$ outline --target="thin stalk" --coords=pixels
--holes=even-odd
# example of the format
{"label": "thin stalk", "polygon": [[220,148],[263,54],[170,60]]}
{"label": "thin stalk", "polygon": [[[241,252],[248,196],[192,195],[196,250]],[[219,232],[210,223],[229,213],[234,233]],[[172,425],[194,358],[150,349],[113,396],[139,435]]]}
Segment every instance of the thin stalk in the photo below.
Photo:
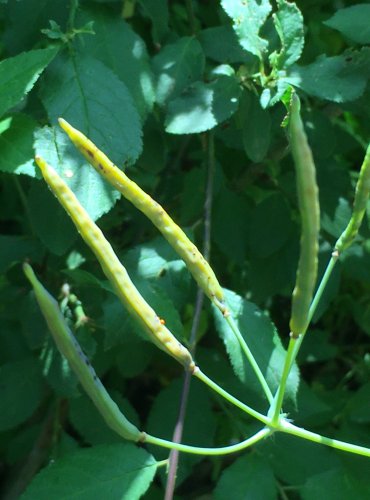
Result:
{"label": "thin stalk", "polygon": [[298,339],[291,336],[286,356],[281,379],[273,404],[272,402],[270,413],[272,413],[272,419],[271,423],[273,427],[277,426],[279,419],[284,397],[287,380],[289,375],[290,369],[293,364],[294,354],[296,344]]}
{"label": "thin stalk", "polygon": [[217,384],[208,377],[198,368],[197,366],[192,374],[208,386],[222,397],[248,414],[254,418],[260,421],[266,425],[270,425],[271,419],[255,410],[243,403],[239,400],[223,389]]}
{"label": "thin stalk", "polygon": [[[203,255],[208,262],[210,255],[211,227],[211,219],[215,163],[214,140],[214,136],[212,131],[207,134],[207,173],[206,192],[204,208]],[[182,388],[179,412],[172,439],[176,443],[181,443],[190,389],[191,379],[191,373],[187,370],[184,375],[183,387]],[[192,355],[195,355],[196,345],[196,340],[204,299],[204,291],[198,286],[194,313],[189,341],[189,349]],[[170,454],[165,494],[165,500],[172,500],[175,491],[177,470],[179,461],[179,450],[173,449]]]}
{"label": "thin stalk", "polygon": [[317,443],[321,444],[340,450],[360,455],[367,457],[370,457],[370,449],[365,447],[330,438],[321,435],[296,426],[282,419],[279,423],[277,430]]}
{"label": "thin stalk", "polygon": [[186,0],[186,7],[188,15],[188,17],[191,33],[192,35],[196,35],[197,33],[196,23],[193,6],[193,0]]}
{"label": "thin stalk", "polygon": [[[272,420],[273,424],[276,424],[280,414],[286,388],[287,380],[304,338],[305,332],[302,332],[298,338],[291,337],[289,342],[287,354],[286,356],[281,379],[278,390],[274,399],[274,402],[271,406],[270,412],[273,413]],[[315,313],[324,291],[332,273],[339,256],[338,252],[333,251],[332,255],[311,304],[308,315],[309,323],[310,323]]]}
{"label": "thin stalk", "polygon": [[260,383],[270,404],[272,404],[274,398],[265,378],[261,370],[252,353],[239,330],[238,326],[234,320],[231,315],[230,315],[225,318],[228,324],[239,342],[241,348],[246,356]]}
{"label": "thin stalk", "polygon": [[175,449],[181,452],[189,453],[199,455],[207,455],[212,456],[224,455],[237,452],[245,449],[255,444],[273,433],[271,429],[265,427],[249,438],[242,442],[237,444],[218,448],[212,448],[192,446],[176,443],[152,436],[148,434],[145,435],[145,443],[156,445],[171,449]]}

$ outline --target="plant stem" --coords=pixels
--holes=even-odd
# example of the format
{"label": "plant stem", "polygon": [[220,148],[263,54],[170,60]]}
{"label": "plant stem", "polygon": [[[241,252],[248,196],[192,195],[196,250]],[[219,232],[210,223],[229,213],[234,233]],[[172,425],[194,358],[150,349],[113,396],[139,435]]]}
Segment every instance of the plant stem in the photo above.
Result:
{"label": "plant stem", "polygon": [[208,377],[198,368],[197,366],[192,374],[196,377],[225,399],[242,410],[258,420],[262,422],[266,425],[270,425],[271,419],[255,410],[243,403],[239,400],[223,389],[217,384]]}
{"label": "plant stem", "polygon": [[191,33],[192,35],[196,35],[197,31],[195,18],[194,13],[193,4],[193,0],[186,0],[186,8],[187,10],[190,27]]}
{"label": "plant stem", "polygon": [[212,448],[192,446],[176,443],[152,436],[148,434],[145,435],[145,443],[152,444],[171,449],[176,449],[179,451],[199,455],[210,455],[208,456],[224,455],[240,451],[253,445],[270,435],[273,431],[270,429],[265,427],[249,438],[242,442],[237,444],[218,448]]}
{"label": "plant stem", "polygon": [[291,366],[293,365],[295,348],[298,339],[291,337],[290,340],[286,356],[281,379],[277,392],[275,396],[274,401],[271,405],[270,409],[270,413],[272,413],[272,420],[271,422],[273,426],[277,425],[279,420],[286,387],[287,380],[290,372]]}
{"label": "plant stem", "polygon": [[[206,160],[207,168],[207,172],[206,193],[204,207],[203,255],[208,262],[210,255],[211,225],[211,217],[215,163],[214,142],[214,135],[212,131],[207,134],[207,156]],[[184,375],[183,387],[182,388],[179,412],[172,439],[173,442],[180,443],[182,439],[188,399],[189,395],[192,374],[187,370]],[[204,300],[204,291],[198,286],[194,313],[189,342],[189,349],[192,355],[195,355],[197,333],[199,326],[201,313]],[[164,500],[172,500],[174,494],[176,483],[176,476],[179,459],[179,450],[172,449],[168,460],[169,466]]]}
{"label": "plant stem", "polygon": [[265,378],[245,340],[240,332],[238,327],[231,315],[230,315],[225,318],[229,326],[233,332],[239,342],[240,346],[247,358],[259,381],[270,404],[272,404],[274,398]]}
{"label": "plant stem", "polygon": [[370,457],[370,449],[362,446],[357,445],[326,437],[321,435],[296,426],[290,423],[283,419],[281,419],[277,429],[289,434],[317,443],[321,444],[340,450],[360,455],[367,457]]}
{"label": "plant stem", "polygon": [[[276,425],[278,420],[283,402],[288,377],[304,338],[305,332],[302,332],[298,338],[291,337],[290,339],[283,369],[282,376],[277,393],[271,406],[270,412],[273,414],[272,419],[273,425]],[[308,315],[309,323],[312,319],[334,268],[339,256],[338,252],[334,251],[328,264],[311,304]]]}

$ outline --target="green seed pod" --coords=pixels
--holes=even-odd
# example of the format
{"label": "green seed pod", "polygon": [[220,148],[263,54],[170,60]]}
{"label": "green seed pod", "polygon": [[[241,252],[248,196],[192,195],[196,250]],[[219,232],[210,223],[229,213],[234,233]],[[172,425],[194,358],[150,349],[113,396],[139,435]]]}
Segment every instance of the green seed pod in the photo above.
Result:
{"label": "green seed pod", "polygon": [[290,139],[292,154],[294,159],[296,170],[298,198],[302,225],[300,247],[300,255],[295,286],[292,298],[292,310],[290,322],[290,327],[293,337],[306,333],[309,321],[309,310],[312,299],[317,276],[318,254],[318,241],[320,222],[318,191],[316,180],[316,171],[311,150],[309,146],[300,115],[300,102],[297,95],[293,94],[292,98],[290,118]]}
{"label": "green seed pod", "polygon": [[338,240],[335,246],[335,250],[340,253],[351,245],[356,236],[361,225],[370,193],[370,145],[369,143],[360,172],[356,188],[353,211],[352,216],[346,228]]}
{"label": "green seed pod", "polygon": [[87,357],[83,352],[76,339],[67,325],[65,320],[56,301],[43,286],[36,277],[33,270],[29,264],[24,264],[23,268],[25,274],[32,286],[39,306],[60,352],[65,356],[86,392],[93,402],[110,428],[126,439],[136,441],[141,441],[145,435],[138,430],[133,424],[129,422],[109,395],[105,388],[96,374]]}
{"label": "green seed pod", "polygon": [[127,199],[150,219],[184,261],[200,287],[209,298],[222,312],[226,316],[228,312],[225,304],[223,291],[212,269],[198,249],[189,239],[182,230],[165,211],[162,206],[155,201],[136,184],[127,177],[124,172],[112,163],[107,156],[96,147],[89,139],[63,119],[59,118],[59,123],[74,144],[81,152],[93,167]]}
{"label": "green seed pod", "polygon": [[132,282],[125,268],[121,263],[101,231],[81,205],[74,194],[67,185],[58,175],[55,170],[40,157],[36,157],[36,162],[40,168],[43,176],[51,189],[71,218],[83,238],[94,253],[107,277],[113,285],[118,296],[131,315],[139,321],[147,332],[150,338],[156,345],[179,361],[187,369],[192,371],[195,366],[190,353],[172,334],[164,325],[160,318],[142,296]]}

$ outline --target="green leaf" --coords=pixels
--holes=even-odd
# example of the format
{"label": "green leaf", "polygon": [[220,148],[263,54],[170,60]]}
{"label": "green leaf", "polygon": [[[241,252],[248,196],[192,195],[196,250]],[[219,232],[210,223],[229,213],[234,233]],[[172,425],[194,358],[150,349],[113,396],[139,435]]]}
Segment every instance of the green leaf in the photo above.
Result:
{"label": "green leaf", "polygon": [[278,11],[273,16],[274,24],[281,42],[281,49],[279,53],[274,53],[270,55],[270,61],[278,69],[286,68],[290,66],[299,59],[303,50],[304,42],[304,38],[303,17],[300,11],[294,2],[292,3],[285,0],[278,0]]}
{"label": "green leaf", "polygon": [[360,44],[370,44],[370,26],[369,22],[370,14],[370,4],[360,4],[337,10],[333,16],[327,20],[324,24],[339,31],[351,40]]}
{"label": "green leaf", "polygon": [[7,21],[5,24],[4,43],[9,53],[14,55],[44,42],[48,40],[41,36],[41,29],[46,28],[49,24],[49,20],[52,20],[61,26],[65,27],[68,20],[69,10],[69,4],[63,0],[30,0],[24,1],[10,0],[6,9]]}
{"label": "green leaf", "polygon": [[25,174],[35,178],[36,170],[33,160],[34,153],[33,148],[33,136],[37,123],[32,119],[25,115],[18,114],[8,118],[0,122],[0,129],[7,122],[8,128],[0,134],[0,171],[17,174]]}
{"label": "green leaf", "polygon": [[26,258],[37,259],[42,253],[42,249],[38,241],[26,237],[15,235],[0,235],[0,273],[4,273],[9,266],[16,262],[20,262]]}
{"label": "green leaf", "polygon": [[[225,294],[231,313],[237,324],[242,335],[249,347],[267,381],[273,393],[277,390],[281,376],[286,354],[279,338],[275,327],[267,316],[252,303],[244,299],[240,296],[228,290],[224,289]],[[212,307],[216,328],[225,345],[235,373],[243,383],[252,387],[256,390],[260,390],[259,383],[242,350],[238,341],[218,309]],[[295,365],[288,378],[286,396],[290,400],[295,401],[299,382],[299,372]]]}
{"label": "green leaf", "polygon": [[[249,221],[251,210],[249,205],[244,198],[223,187],[216,199],[214,205],[212,237],[217,246],[225,255],[229,259],[236,262],[241,265],[244,265],[248,247],[249,225],[246,221]],[[233,214],[232,221],[229,214]]]}
{"label": "green leaf", "polygon": [[32,225],[36,234],[49,251],[57,255],[62,255],[70,248],[77,238],[78,234],[75,227],[63,208],[45,185],[35,181],[30,189],[27,202]]}
{"label": "green leaf", "polygon": [[340,461],[337,453],[330,448],[310,442],[306,440],[278,433],[272,439],[266,440],[260,444],[261,452],[269,461],[278,479],[287,484],[299,486],[303,484],[310,476],[339,467]]}
{"label": "green leaf", "polygon": [[254,257],[265,258],[280,250],[290,237],[293,227],[290,214],[290,210],[285,198],[280,193],[276,193],[269,196],[256,206],[252,212],[249,221],[250,233],[250,239],[249,244],[251,253]]}
{"label": "green leaf", "polygon": [[247,155],[253,162],[261,162],[265,157],[269,148],[271,140],[271,120],[269,111],[261,107],[260,101],[256,95],[251,92],[245,91],[241,100],[239,115],[241,119],[242,127],[243,144]]}
{"label": "green leaf", "polygon": [[138,1],[143,11],[144,15],[150,18],[152,25],[152,36],[155,43],[161,42],[169,31],[168,22],[169,24],[169,15],[168,0],[140,0]]}
{"label": "green leaf", "polygon": [[[81,397],[70,400],[69,405],[69,418],[71,423],[87,443],[94,445],[122,442],[122,437],[109,428],[92,402],[84,393]],[[127,418],[136,425],[138,425],[138,418],[135,411],[127,400],[123,399],[119,393],[114,393],[110,391],[111,395],[118,406]]]}
{"label": "green leaf", "polygon": [[177,98],[169,103],[168,110],[165,123],[167,132],[175,134],[186,134],[203,132],[213,128],[227,119],[234,114],[238,107],[238,102],[241,91],[237,79],[233,76],[220,75],[215,82],[209,83],[197,82],[187,89]]}
{"label": "green leaf", "polygon": [[337,469],[331,470],[316,474],[316,475],[309,477],[304,485],[300,490],[302,496],[302,500],[314,500],[325,497],[326,500],[335,500],[351,498],[353,500],[362,500],[368,496],[369,490],[362,487],[354,478],[347,474],[345,472],[341,467]]}
{"label": "green leaf", "polygon": [[255,454],[252,453],[237,459],[233,464],[224,470],[215,488],[213,498],[216,500],[223,500],[229,497],[231,491],[233,500],[257,499],[272,500],[277,499],[277,488],[274,476],[270,466],[264,459]]}
{"label": "green leaf", "polygon": [[98,446],[78,451],[68,455],[55,462],[38,474],[21,497],[22,500],[51,500],[60,500],[68,498],[74,498],[80,500],[90,500],[106,498],[113,500],[135,500],[140,498],[150,486],[156,471],[156,463],[153,457],[144,450],[129,444],[112,444]]}
{"label": "green leaf", "polygon": [[169,99],[173,99],[179,95],[184,89],[194,82],[202,78],[205,64],[205,57],[201,45],[196,39],[188,37],[183,37],[172,44],[166,45],[153,60],[153,68],[157,77],[156,94],[156,100],[158,104],[162,106],[166,104]]}
{"label": "green leaf", "polygon": [[284,80],[292,85],[300,88],[310,95],[336,102],[342,102],[355,100],[363,94],[370,74],[370,48],[366,47],[359,51],[348,51],[341,55],[332,57],[327,57],[321,54],[312,64],[305,66],[293,66]]}
{"label": "green leaf", "polygon": [[141,38],[137,35],[125,21],[116,15],[100,8],[80,10],[76,20],[80,23],[84,23],[93,20],[94,36],[88,36],[78,39],[79,55],[84,58],[89,55],[97,59],[111,69],[127,87],[143,120],[152,108],[155,96],[153,77],[145,44]]}
{"label": "green leaf", "polygon": [[0,116],[20,102],[23,97],[31,90],[42,72],[57,54],[58,48],[52,48],[36,50],[23,53],[11,58],[6,59],[0,62]]}
{"label": "green leaf", "polygon": [[321,223],[322,229],[323,229],[336,238],[338,238],[346,227],[351,217],[352,212],[352,208],[347,200],[341,197],[337,202],[334,212],[324,211],[321,217],[322,222]]}
{"label": "green leaf", "polygon": [[235,63],[239,63],[254,64],[258,63],[258,59],[253,56],[241,48],[234,30],[229,26],[215,26],[215,27],[204,29],[199,34],[199,39],[206,56],[217,62],[230,64]]}
{"label": "green leaf", "polygon": [[262,61],[264,53],[267,51],[268,41],[259,36],[261,29],[265,23],[268,16],[272,8],[269,0],[261,0],[258,4],[256,0],[249,0],[246,2],[231,0],[222,0],[221,4],[226,13],[233,19],[233,27],[239,39],[239,42],[244,49],[259,57]]}
{"label": "green leaf", "polygon": [[[185,420],[182,443],[198,446],[212,446],[216,425],[215,416],[212,410],[212,402],[208,389],[196,380],[193,380],[191,384],[187,408],[191,418]],[[172,435],[177,421],[182,387],[182,380],[173,380],[166,388],[162,389],[155,399],[150,412],[146,428],[150,434],[167,439],[172,439]],[[183,454],[178,473],[179,483],[191,472],[191,468],[201,459],[201,456],[195,456],[188,454]],[[168,451],[156,448],[156,456],[165,459],[168,455]]]}
{"label": "green leaf", "polygon": [[122,260],[130,273],[137,277],[143,282],[148,280],[158,289],[160,287],[173,302],[172,308],[180,309],[185,303],[188,297],[191,279],[190,275],[183,260],[179,259],[177,254],[163,237],[159,237],[142,245],[138,245],[126,252]]}
{"label": "green leaf", "polygon": [[[120,195],[108,184],[101,177],[86,161],[82,155],[77,151],[67,136],[58,128],[45,127],[35,132],[35,142],[34,146],[37,154],[43,157],[59,174],[72,190],[77,197],[79,201],[87,211],[92,219],[95,220],[108,211],[113,206]],[[53,198],[53,207],[59,207],[53,215],[53,220],[56,217],[64,218],[60,215],[64,211],[58,202],[52,196],[49,199]],[[56,225],[51,233],[55,233],[58,229]],[[48,218],[51,214],[45,213],[44,218]],[[63,234],[58,237],[63,238]],[[41,195],[45,198],[46,194]],[[46,185],[43,190],[46,191]],[[42,217],[43,214],[37,214]]]}
{"label": "green leaf", "polygon": [[350,420],[359,424],[366,424],[370,423],[370,417],[368,409],[369,398],[370,392],[370,382],[367,382],[355,392],[355,393],[350,399],[347,406],[347,410],[349,414]]}
{"label": "green leaf", "polygon": [[44,395],[45,387],[40,367],[36,360],[32,358],[25,358],[23,360],[5,364],[0,367],[0,398],[1,402],[0,423],[0,432],[17,427],[31,416],[41,402]]}
{"label": "green leaf", "polygon": [[53,61],[46,72],[41,97],[52,123],[56,123],[61,116],[86,135],[118,165],[122,166],[124,162],[133,163],[137,159],[142,149],[140,117],[130,94],[126,86],[109,68],[93,57],[79,55],[71,56],[64,53]]}

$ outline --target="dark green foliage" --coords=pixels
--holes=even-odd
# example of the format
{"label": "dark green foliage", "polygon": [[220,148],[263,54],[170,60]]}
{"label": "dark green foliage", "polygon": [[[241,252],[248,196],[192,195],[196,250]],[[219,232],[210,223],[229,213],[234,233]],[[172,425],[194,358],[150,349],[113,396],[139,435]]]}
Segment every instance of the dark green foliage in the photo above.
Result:
{"label": "dark green foliage", "polygon": [[[293,165],[284,120],[291,85],[301,98],[302,118],[317,168],[321,216],[318,278],[323,274],[334,245],[351,218],[356,182],[370,136],[370,5],[350,0],[342,10],[334,0],[301,2],[258,0],[167,1],[163,0],[0,0],[0,496],[10,500],[21,496],[28,500],[73,498],[148,499],[162,498],[167,471],[156,462],[168,458],[168,451],[151,445],[145,449],[124,443],[105,424],[53,344],[30,287],[22,273],[22,262],[29,260],[40,279],[62,305],[64,315],[111,396],[137,428],[171,440],[177,418],[182,387],[182,367],[148,342],[117,300],[96,261],[43,181],[33,160],[35,151],[53,165],[106,235],[142,294],[181,342],[188,345],[195,306],[196,286],[184,264],[152,225],[93,170],[56,125],[60,115],[87,135],[121,168],[167,210],[201,250],[203,243],[204,211],[208,171],[214,145],[213,203],[211,220],[211,264],[226,293],[237,322],[274,393],[279,382],[288,340],[291,299],[299,255],[300,218]],[[368,209],[352,246],[343,253],[320,302],[289,380],[283,409],[295,423],[324,435],[369,447],[370,222]],[[368,460],[279,433],[238,455],[211,458],[181,454],[176,498],[225,498],[331,500],[368,498],[369,485]],[[197,335],[196,362],[207,375],[251,407],[265,413],[269,405],[224,318],[205,300]],[[200,446],[224,446],[246,439],[259,429],[260,425],[194,380],[191,385],[183,442]],[[80,301],[88,322],[76,328],[78,313],[69,296],[72,292]]]}

